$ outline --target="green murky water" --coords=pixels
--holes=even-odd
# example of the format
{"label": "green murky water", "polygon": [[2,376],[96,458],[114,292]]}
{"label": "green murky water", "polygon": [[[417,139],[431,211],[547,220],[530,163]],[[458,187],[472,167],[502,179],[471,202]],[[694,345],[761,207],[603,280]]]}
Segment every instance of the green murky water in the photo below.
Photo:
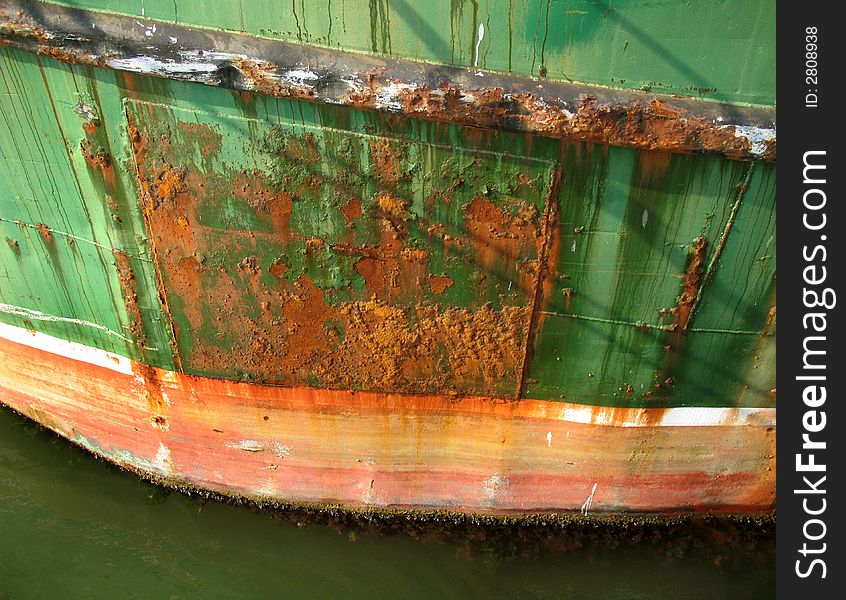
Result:
{"label": "green murky water", "polygon": [[550,598],[631,600],[650,599],[749,599],[774,597],[774,555],[771,543],[734,549],[729,557],[724,548],[695,557],[675,557],[672,543],[664,550],[623,549],[585,552],[521,549],[508,551],[456,535],[415,539],[405,534],[390,535],[303,523],[217,502],[204,502],[176,493],[168,493],[104,463],[0,405],[0,598]]}

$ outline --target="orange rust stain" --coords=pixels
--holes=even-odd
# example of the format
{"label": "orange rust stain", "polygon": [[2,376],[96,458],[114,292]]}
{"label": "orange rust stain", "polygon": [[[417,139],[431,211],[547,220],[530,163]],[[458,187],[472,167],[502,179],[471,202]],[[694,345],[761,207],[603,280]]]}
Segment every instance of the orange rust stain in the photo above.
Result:
{"label": "orange rust stain", "polygon": [[425,249],[412,247],[404,247],[401,252],[401,256],[405,261],[425,264],[428,258],[428,253]]}
{"label": "orange rust stain", "polygon": [[769,309],[767,317],[766,326],[767,328],[772,327],[776,325],[777,309],[775,305]]}
{"label": "orange rust stain", "polygon": [[91,64],[99,61],[91,55],[83,52],[70,51],[62,48],[41,44],[38,48],[38,54],[72,64]]}
{"label": "orange rust stain", "polygon": [[384,219],[388,221],[397,235],[402,236],[407,232],[407,223],[410,217],[408,210],[408,204],[406,200],[387,193],[378,193],[375,199],[377,204]]}
{"label": "orange rust stain", "polygon": [[405,200],[386,193],[380,193],[374,198],[382,216],[381,223],[382,227],[380,245],[371,247],[357,247],[345,244],[333,244],[333,250],[361,256],[354,266],[355,271],[364,277],[367,291],[383,300],[413,300],[419,296],[418,290],[423,284],[427,275],[426,268],[428,254],[425,249],[411,247],[403,244],[408,232],[408,222],[410,217]]}
{"label": "orange rust stain", "polygon": [[244,58],[238,58],[233,61],[249,87],[260,94],[281,97],[309,100],[313,100],[317,94],[313,88],[276,80],[273,75],[275,67],[272,63]]}
{"label": "orange rust stain", "polygon": [[386,300],[402,298],[411,299],[418,294],[418,289],[426,277],[426,263],[428,256],[425,250],[414,248],[402,247],[400,242],[387,242],[377,248],[360,248],[362,258],[355,263],[354,268],[365,280],[365,286],[369,293]]}
{"label": "orange rust stain", "polygon": [[305,245],[307,255],[308,254],[313,254],[318,252],[322,250],[324,246],[324,241],[317,237],[312,237],[307,239]]}
{"label": "orange rust stain", "polygon": [[377,258],[364,257],[355,263],[354,268],[356,272],[362,276],[365,280],[366,289],[372,294],[378,294],[384,290],[389,285],[392,280],[392,270],[388,269],[384,263],[383,259]]}
{"label": "orange rust stain", "polygon": [[685,329],[691,316],[691,310],[698,294],[704,275],[704,263],[707,244],[707,240],[703,237],[698,237],[693,244],[687,269],[684,275],[682,293],[678,301],[674,315],[674,328]]}
{"label": "orange rust stain", "polygon": [[290,228],[290,218],[293,205],[293,197],[289,194],[285,192],[279,192],[272,197],[266,204],[266,210],[276,231],[286,233]]}
{"label": "orange rust stain", "polygon": [[404,163],[402,154],[398,146],[385,139],[370,140],[370,159],[373,171],[373,175],[377,182],[389,186],[393,186],[400,180],[404,173],[403,166]]}
{"label": "orange rust stain", "polygon": [[671,163],[673,154],[667,151],[656,150],[652,151],[643,151],[638,154],[638,165],[641,175],[644,180],[642,185],[649,185],[650,182],[658,180],[665,175]]}
{"label": "orange rust stain", "polygon": [[428,279],[429,287],[434,294],[440,294],[455,283],[449,276],[443,276],[429,275]]}
{"label": "orange rust stain", "polygon": [[143,380],[145,398],[146,398],[150,422],[153,427],[162,431],[167,431],[169,428],[168,417],[169,407],[164,395],[162,386],[157,369],[151,366],[140,363],[133,363],[132,368],[137,380],[139,379]]}
{"label": "orange rust stain", "polygon": [[50,228],[46,224],[42,223],[36,223],[35,227],[46,244],[47,243],[51,243],[53,240],[53,234]]}
{"label": "orange rust stain", "polygon": [[[128,96],[134,98],[137,94],[137,89],[136,78],[134,74],[128,71],[118,71],[118,76],[123,80],[123,86],[126,90],[128,92]],[[130,129],[132,126],[130,124]]]}
{"label": "orange rust stain", "polygon": [[[735,136],[734,127],[722,127],[656,98],[647,103],[635,102],[628,104],[601,104],[591,97],[583,98],[574,114],[531,93],[505,95],[500,88],[465,90],[446,84],[433,91],[426,85],[400,90],[399,97],[404,114],[445,122],[491,129],[504,128],[508,121],[519,121],[528,133],[620,146],[688,152],[718,152],[732,158],[743,158],[751,153],[751,144],[747,139]],[[346,104],[360,108],[378,109],[381,83],[373,77],[368,88],[352,91],[343,99]],[[775,160],[775,141],[767,145],[764,160]]]}
{"label": "orange rust stain", "polygon": [[776,155],[777,141],[773,139],[765,141],[765,150],[761,158],[765,161],[776,161]]}
{"label": "orange rust stain", "polygon": [[288,267],[282,262],[278,261],[274,261],[268,269],[269,273],[275,277],[281,277],[288,271]]}
{"label": "orange rust stain", "polygon": [[178,194],[187,192],[187,188],[185,184],[185,169],[175,169],[171,164],[165,164],[152,184],[152,189],[154,193],[154,198],[163,203],[172,203]]}
{"label": "orange rust stain", "polygon": [[[559,275],[557,269],[559,263],[560,241],[559,213],[560,209],[559,201],[560,189],[563,176],[561,167],[553,170],[549,188],[545,197],[543,221],[541,227],[541,246],[534,271],[535,276],[531,315],[527,333],[528,342],[521,366],[516,395],[518,399],[523,395],[528,378],[529,367],[535,347],[536,332],[542,330],[546,314],[546,306],[552,301],[555,284]],[[569,309],[572,293],[571,288],[565,288],[566,305]]]}
{"label": "orange rust stain", "polygon": [[[681,152],[716,152],[734,158],[749,158],[752,149],[750,141],[734,135],[735,129],[688,113],[683,108],[672,105],[672,100],[653,98],[648,102],[634,100],[629,103],[599,103],[594,97],[584,96],[574,113],[571,106],[559,106],[533,93],[507,93],[500,87],[463,89],[444,80],[436,89],[426,85],[405,86],[397,95],[404,115],[488,129],[517,128],[532,134],[590,142],[649,149],[662,149]],[[309,101],[338,102],[337,97],[320,95],[312,88],[277,76],[278,66],[268,61],[237,57],[233,62],[241,76],[238,85],[260,94]],[[81,51],[71,51],[61,46],[61,40],[32,24],[21,21],[5,25],[28,37],[39,40],[38,53],[67,62],[105,66],[105,57]],[[349,89],[340,102],[349,106],[373,110],[385,110],[381,98],[384,88],[397,82],[382,66],[361,74],[366,80],[366,85]],[[775,160],[776,142],[768,140],[762,159],[768,161]],[[131,96],[136,94],[131,75],[124,75]],[[249,93],[239,92],[246,102],[254,101]]]}
{"label": "orange rust stain", "polygon": [[222,138],[221,134],[215,131],[209,126],[205,124],[198,123],[178,122],[177,126],[179,130],[183,135],[188,143],[192,143],[196,141],[199,145],[201,154],[206,157],[210,157],[219,154],[222,146]]}
{"label": "orange rust stain", "polygon": [[[266,382],[293,383],[316,380],[328,387],[401,391],[453,390],[457,392],[497,390],[504,380],[513,382],[524,348],[528,309],[520,308],[466,310],[431,307],[401,307],[378,300],[327,305],[322,291],[303,275],[292,285],[280,279],[276,288],[269,288],[251,275],[246,285],[222,269],[214,270],[191,257],[192,253],[208,251],[195,235],[193,244],[175,233],[167,204],[148,212],[157,243],[165,231],[168,250],[159,254],[159,266],[167,273],[168,292],[180,298],[192,330],[211,329],[229,338],[229,343],[217,345],[212,338],[194,337],[194,351],[182,361],[193,369],[216,372],[232,368]],[[405,247],[398,240],[385,256],[382,249],[350,249],[363,255],[354,268],[365,276],[368,291],[388,296],[408,289],[409,284],[401,279],[404,272],[425,282],[425,251]],[[239,272],[250,274],[259,270],[254,257],[246,257]],[[274,277],[284,274],[286,267],[279,263],[269,266]],[[211,318],[199,309],[212,307]],[[313,239],[314,247],[322,247],[322,240]],[[263,307],[257,314],[252,308],[258,303]]]}
{"label": "orange rust stain", "polygon": [[135,340],[139,345],[143,346],[145,337],[143,327],[142,314],[139,306],[135,274],[129,262],[129,257],[124,253],[118,250],[113,250],[113,255],[115,259],[115,263],[118,273],[118,277],[122,292],[124,303],[129,319],[129,330]]}
{"label": "orange rust stain", "polygon": [[599,105],[593,98],[584,98],[576,114],[568,125],[568,130],[575,138],[614,145],[631,146],[640,148],[684,151],[719,152],[737,158],[748,155],[752,146],[748,140],[736,136],[732,127],[719,127],[701,118],[695,117],[654,98],[647,106],[635,103],[628,106],[610,105]]}
{"label": "orange rust stain", "polygon": [[466,223],[472,235],[486,244],[497,249],[509,257],[518,257],[535,249],[540,240],[540,232],[537,209],[533,206],[522,202],[516,215],[512,215],[506,210],[482,197],[477,197],[464,208]]}
{"label": "orange rust stain", "polygon": [[[289,385],[313,382],[325,387],[379,390],[387,392],[478,393],[512,396],[524,354],[531,309],[525,307],[458,309],[421,303],[422,288],[442,291],[452,283],[446,276],[429,279],[427,251],[405,244],[411,214],[406,200],[386,190],[376,194],[375,203],[380,215],[381,237],[379,245],[331,244],[331,251],[360,256],[353,268],[364,277],[371,300],[328,304],[322,290],[304,275],[291,284],[284,276],[289,268],[283,258],[264,265],[247,249],[264,239],[275,244],[292,239],[290,219],[294,196],[274,190],[261,172],[243,172],[231,181],[231,197],[246,203],[272,221],[273,232],[209,229],[197,219],[198,204],[209,178],[190,166],[173,165],[148,153],[146,135],[131,124],[129,130],[136,161],[139,190],[160,276],[160,292],[165,299],[177,299],[184,319],[172,324],[179,340],[184,326],[191,327],[192,351],[178,359],[189,370]],[[515,216],[480,198],[467,206],[470,225],[492,256],[504,249],[507,257],[518,258],[535,254],[539,243],[538,211],[527,204],[514,204]],[[310,254],[326,251],[326,242],[319,238],[303,239],[301,233],[296,239]],[[222,248],[241,248],[240,254],[215,265],[206,259]],[[348,216],[362,214],[360,200],[345,205]],[[261,277],[267,271],[274,279]]]}
{"label": "orange rust stain", "polygon": [[[291,238],[290,219],[295,199],[291,194],[283,191],[275,193],[271,188],[264,173],[256,170],[240,172],[227,183],[231,186],[232,198],[246,203],[261,215],[269,218],[275,231],[286,241]],[[201,182],[195,178],[190,181],[192,190],[200,189]]]}
{"label": "orange rust stain", "polygon": [[[491,88],[469,92],[464,92],[455,86],[443,85],[434,91],[427,86],[419,86],[401,91],[399,96],[404,112],[434,119],[471,125],[478,127],[495,127],[502,123],[509,112],[509,104],[505,100],[502,88]],[[364,102],[371,102],[370,97]]]}
{"label": "orange rust stain", "polygon": [[355,198],[350,198],[341,208],[341,212],[347,225],[354,220],[362,216],[362,211],[361,202]]}
{"label": "orange rust stain", "polygon": [[[361,482],[375,480],[389,505],[441,507],[475,512],[498,511],[578,510],[597,481],[595,504],[602,511],[767,511],[775,505],[775,430],[771,425],[685,426],[651,426],[650,409],[607,409],[630,420],[640,420],[642,427],[616,427],[557,418],[562,409],[584,409],[568,403],[530,400],[507,404],[488,397],[435,395],[402,395],[237,383],[159,370],[132,369],[152,385],[143,390],[130,375],[0,339],[0,395],[6,404],[68,436],[74,432],[112,451],[104,457],[155,477],[148,469],[163,443],[172,451],[171,481],[235,495],[263,494],[268,481],[268,453],[248,452],[225,443],[246,438],[270,445],[280,439],[297,450],[284,458],[287,467],[274,471],[276,498],[283,501],[362,503]],[[504,461],[508,464],[509,489],[492,506],[479,473],[499,473]],[[508,432],[509,438],[523,442],[519,461],[493,432]],[[152,415],[166,417],[167,427],[141,427]],[[396,439],[416,438],[420,444],[410,453]],[[375,455],[375,461],[363,469],[360,457]],[[265,423],[287,423],[284,432]],[[158,405],[157,388],[164,403]]]}
{"label": "orange rust stain", "polygon": [[410,320],[406,309],[378,301],[345,303],[338,308],[335,318],[342,322],[346,341],[337,351],[326,357],[315,370],[329,387],[411,392],[429,391],[447,393],[466,393],[487,388],[502,393],[504,386],[510,391],[513,387],[524,346],[525,330],[528,320],[528,308],[512,307],[496,310],[488,306],[475,310],[418,306],[414,309],[416,322]]}
{"label": "orange rust stain", "polygon": [[521,201],[517,214],[513,215],[483,197],[478,197],[464,207],[465,222],[481,266],[487,272],[497,272],[502,261],[516,262],[521,278],[520,285],[523,290],[532,290],[538,274],[538,261],[529,257],[536,257],[542,246],[541,227],[538,210],[533,206]]}
{"label": "orange rust stain", "polygon": [[101,173],[107,189],[111,190],[115,190],[117,186],[117,178],[111,157],[108,153],[101,151],[96,151],[93,147],[90,141],[86,139],[81,142],[80,147],[81,152],[86,162],[90,168]]}

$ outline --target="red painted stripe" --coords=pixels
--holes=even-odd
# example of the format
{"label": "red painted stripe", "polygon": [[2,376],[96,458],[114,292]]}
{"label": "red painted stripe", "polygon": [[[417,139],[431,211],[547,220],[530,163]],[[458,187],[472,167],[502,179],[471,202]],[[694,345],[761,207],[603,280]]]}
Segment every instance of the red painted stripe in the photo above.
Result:
{"label": "red painted stripe", "polygon": [[561,421],[561,403],[538,401],[501,402],[480,398],[451,398],[263,386],[183,375],[134,364],[134,376],[0,338],[0,401],[115,462],[171,481],[228,494],[287,501],[494,511],[580,510],[597,484],[589,509],[593,512],[663,511],[767,511],[775,506],[775,430],[765,425],[686,426],[650,425],[622,427]]}

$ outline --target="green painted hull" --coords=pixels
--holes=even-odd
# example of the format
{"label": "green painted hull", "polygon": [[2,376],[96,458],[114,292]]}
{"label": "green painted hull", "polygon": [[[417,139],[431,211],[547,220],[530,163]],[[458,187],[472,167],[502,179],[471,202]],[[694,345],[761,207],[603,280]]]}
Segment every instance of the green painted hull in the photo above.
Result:
{"label": "green painted hull", "polygon": [[[0,50],[3,112],[0,128],[1,321],[120,354],[160,368],[219,378],[345,389],[543,399],[604,406],[774,407],[775,251],[775,171],[773,163],[605,146],[395,116],[385,113],[254,94],[76,64],[8,48]],[[196,3],[145,3],[145,16],[360,51],[535,75],[543,64],[549,77],[639,88],[655,80],[657,89],[679,92],[696,87],[703,99],[772,104],[772,3],[745,3],[729,28],[719,29],[721,9],[708,3],[651,7],[632,2],[611,11],[584,2],[496,6],[460,5],[413,15],[407,3],[371,3],[370,12],[326,4],[275,13],[257,1],[221,13]],[[665,52],[668,33],[685,40],[684,28],[697,26],[697,35]],[[760,68],[731,69],[731,60],[761,59]],[[723,45],[741,23],[751,27],[749,34]]]}

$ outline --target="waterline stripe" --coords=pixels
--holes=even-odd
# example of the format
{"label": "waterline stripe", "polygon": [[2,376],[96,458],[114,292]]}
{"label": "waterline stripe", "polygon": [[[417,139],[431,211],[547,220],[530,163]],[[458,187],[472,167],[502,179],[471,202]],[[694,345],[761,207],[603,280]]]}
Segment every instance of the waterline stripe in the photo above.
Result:
{"label": "waterline stripe", "polygon": [[0,338],[43,351],[104,368],[127,375],[133,375],[132,362],[129,358],[97,348],[59,338],[0,322]]}
{"label": "waterline stripe", "polygon": [[[514,418],[544,419],[598,426],[625,428],[652,427],[724,427],[728,426],[765,427],[776,427],[776,408],[736,407],[710,407],[636,408],[597,406],[529,399],[520,400],[513,403],[491,403],[487,398],[468,398],[466,406],[460,401],[454,405],[456,410],[470,409],[474,406],[501,408],[515,407]],[[142,371],[139,364],[126,357],[82,344],[61,339],[45,334],[6,324],[0,322],[0,338],[23,345],[135,377]],[[174,372],[158,370],[160,382],[179,386]],[[358,399],[385,397],[395,401],[396,395],[370,392],[357,392]],[[231,382],[233,387],[259,388],[272,386]],[[414,407],[416,396],[407,396],[408,406]],[[329,396],[341,394],[336,390],[325,390]],[[312,394],[321,390],[303,389],[303,393]],[[427,404],[426,397],[419,397],[424,400],[423,405]]]}

